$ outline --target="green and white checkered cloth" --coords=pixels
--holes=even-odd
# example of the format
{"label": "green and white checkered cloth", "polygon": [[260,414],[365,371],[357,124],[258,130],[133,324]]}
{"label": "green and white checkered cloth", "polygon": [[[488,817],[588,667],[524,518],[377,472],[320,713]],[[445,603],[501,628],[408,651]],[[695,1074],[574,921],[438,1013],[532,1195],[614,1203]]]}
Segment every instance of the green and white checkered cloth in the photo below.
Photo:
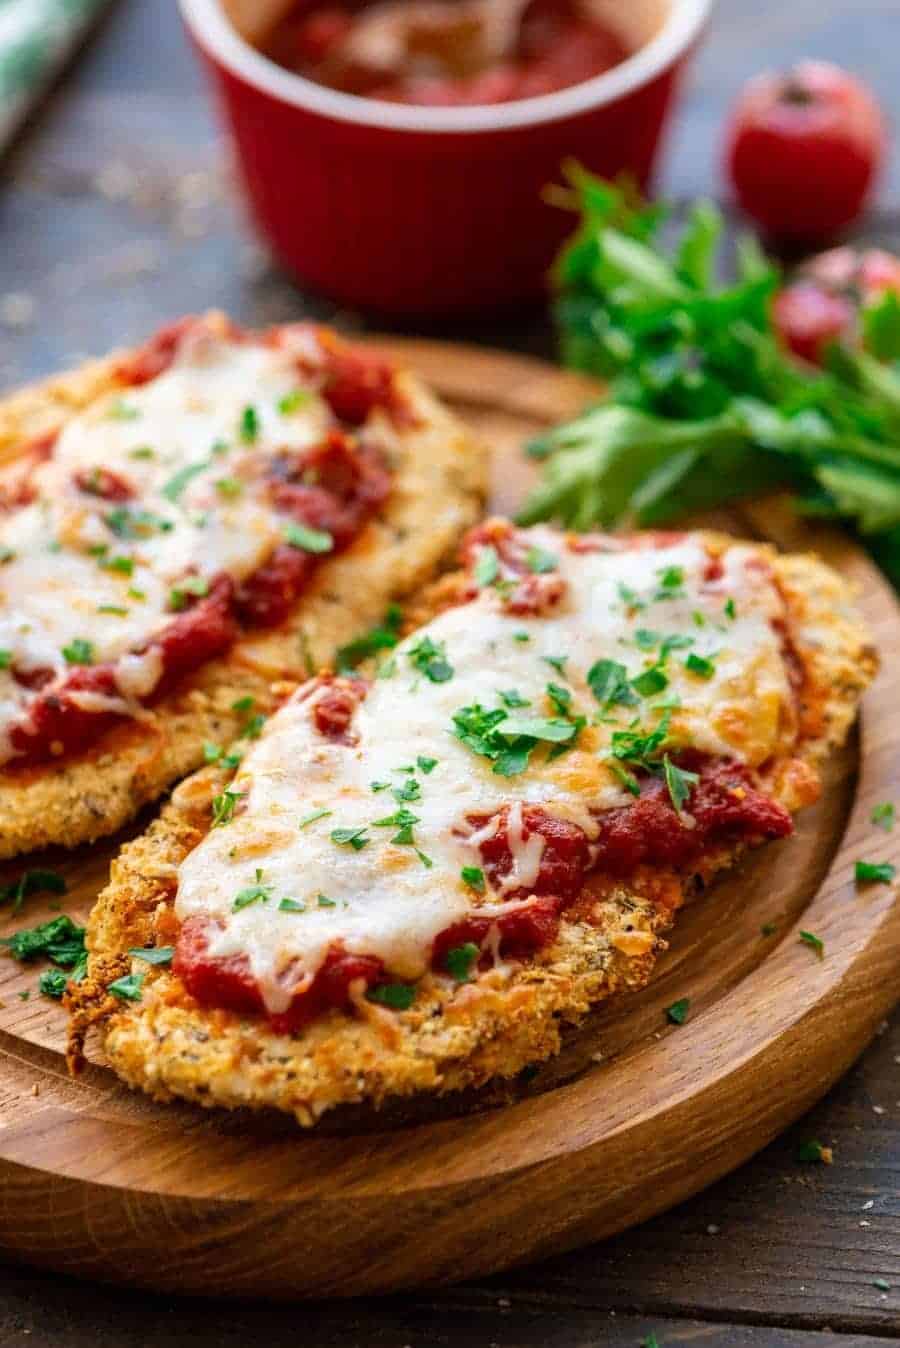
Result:
{"label": "green and white checkered cloth", "polygon": [[18,126],[70,53],[86,28],[105,6],[109,0],[0,0],[0,150],[7,144]]}

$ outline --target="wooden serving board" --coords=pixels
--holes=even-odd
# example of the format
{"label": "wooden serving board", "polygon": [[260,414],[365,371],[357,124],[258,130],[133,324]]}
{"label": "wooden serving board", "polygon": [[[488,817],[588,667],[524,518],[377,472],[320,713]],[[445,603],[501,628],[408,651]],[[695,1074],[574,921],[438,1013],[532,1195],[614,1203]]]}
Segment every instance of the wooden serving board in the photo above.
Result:
{"label": "wooden serving board", "polygon": [[[900,830],[889,836],[869,823],[874,803],[900,799],[900,722],[891,678],[900,650],[898,608],[888,586],[853,543],[838,533],[799,525],[785,508],[770,504],[717,516],[715,523],[789,547],[814,547],[860,586],[862,603],[886,667],[866,698],[859,732],[829,766],[821,804],[800,817],[796,837],[760,851],[685,911],[650,987],[627,1001],[597,1013],[529,1083],[363,1121],[351,1115],[305,1135],[288,1120],[208,1113],[188,1106],[159,1106],[129,1092],[100,1064],[72,1082],[64,1070],[64,1013],[37,992],[38,970],[0,959],[0,1245],[20,1258],[56,1269],[165,1290],[223,1295],[342,1296],[475,1276],[603,1237],[659,1212],[737,1166],[810,1106],[855,1059],[900,993],[900,902],[894,886],[854,887],[855,859],[900,861]],[[530,471],[518,455],[523,442],[547,425],[575,413],[597,390],[587,381],[526,358],[431,342],[381,343],[422,373],[496,448],[494,508],[511,511],[522,497]],[[77,920],[86,917],[116,843],[33,861],[65,871],[70,891],[58,903]],[[0,935],[53,916],[53,904],[35,897],[18,920],[3,917]],[[683,996],[691,998],[691,1017],[681,1028],[668,1025],[664,1008]],[[826,943],[824,960],[798,939],[800,930],[812,931]]]}

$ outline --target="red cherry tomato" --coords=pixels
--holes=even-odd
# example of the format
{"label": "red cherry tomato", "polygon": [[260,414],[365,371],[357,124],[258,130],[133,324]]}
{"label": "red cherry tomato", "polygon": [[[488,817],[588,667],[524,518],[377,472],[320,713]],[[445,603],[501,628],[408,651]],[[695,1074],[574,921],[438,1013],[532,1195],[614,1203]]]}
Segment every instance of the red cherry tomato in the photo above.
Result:
{"label": "red cherry tomato", "polygon": [[858,250],[848,246],[824,252],[803,265],[794,278],[776,297],[773,308],[773,317],[776,329],[787,347],[809,362],[817,362],[830,342],[839,338],[853,342],[859,340],[859,313],[886,291],[892,290],[900,296],[900,259],[881,249]]}
{"label": "red cherry tomato", "polygon": [[769,237],[781,241],[810,245],[825,243],[850,225],[860,212],[879,169],[886,146],[885,125],[875,99],[861,83],[837,67],[823,62],[805,61],[786,74],[764,74],[751,81],[740,96],[733,115],[726,151],[727,166],[740,204]]}

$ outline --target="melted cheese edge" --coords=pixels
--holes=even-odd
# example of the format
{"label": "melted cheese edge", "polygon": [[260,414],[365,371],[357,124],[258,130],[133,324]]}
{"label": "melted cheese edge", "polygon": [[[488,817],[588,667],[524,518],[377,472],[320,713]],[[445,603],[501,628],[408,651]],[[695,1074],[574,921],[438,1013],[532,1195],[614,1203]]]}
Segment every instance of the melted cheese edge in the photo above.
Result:
{"label": "melted cheese edge", "polygon": [[[505,612],[496,591],[484,590],[474,602],[448,610],[400,645],[354,715],[355,745],[333,744],[315,729],[310,710],[325,690],[289,702],[272,718],[242,764],[230,789],[243,794],[242,809],[229,824],[213,829],[181,864],[175,910],[181,920],[200,916],[220,926],[209,945],[212,956],[246,955],[270,1012],[284,1011],[302,982],[312,977],[334,941],[352,953],[380,956],[392,976],[413,980],[425,972],[436,935],[474,910],[489,915],[503,912],[506,891],[535,883],[544,841],[522,836],[522,806],[535,803],[595,834],[594,811],[632,801],[603,758],[613,734],[639,716],[650,727],[663,715],[660,704],[679,699],[670,717],[672,742],[756,765],[772,755],[791,723],[791,692],[773,619],[783,617],[783,602],[765,573],[746,564],[759,556],[753,547],[733,545],[724,556],[724,576],[712,589],[702,583],[709,557],[700,538],[690,538],[662,550],[575,555],[560,535],[542,527],[529,532],[535,544],[554,553],[569,587],[562,604],[549,615],[525,620]],[[453,713],[473,703],[496,708],[502,690],[514,689],[532,703],[521,715],[555,716],[545,693],[550,681],[572,692],[572,712],[590,718],[576,748],[550,762],[539,748],[525,772],[508,779],[453,735]],[[692,645],[669,655],[666,692],[602,721],[585,677],[596,660],[613,659],[635,677],[656,660],[634,641],[639,628],[691,638]],[[513,874],[482,901],[461,881],[461,867],[481,865],[478,844],[497,827],[493,818],[475,834],[465,816],[491,815],[508,804]],[[455,674],[445,683],[432,683],[413,666],[409,653],[424,634],[442,645]],[[415,847],[391,842],[397,828],[376,824],[403,807],[416,815]],[[369,842],[359,851],[331,840],[331,830],[364,828]],[[662,572],[681,567],[685,582],[673,598],[658,599]],[[690,651],[713,661],[714,674],[706,680],[684,668]],[[235,912],[235,895],[258,884],[266,896]],[[393,793],[411,779],[419,783],[419,799],[397,802]],[[305,904],[303,912],[279,911],[283,897]],[[303,818],[321,809],[330,813],[302,826]],[[547,662],[565,656],[564,675]],[[622,601],[623,589],[638,600],[638,609]],[[418,758],[438,760],[426,774]],[[724,612],[728,597],[734,600],[734,619]]]}
{"label": "melted cheese edge", "polygon": [[[280,540],[285,522],[266,501],[258,470],[274,449],[301,450],[316,443],[333,420],[325,404],[310,391],[295,410],[279,411],[280,404],[302,384],[291,351],[224,339],[201,330],[183,342],[173,366],[148,384],[103,397],[64,426],[51,457],[33,475],[38,499],[0,521],[0,546],[10,558],[0,569],[0,747],[0,762],[9,757],[8,730],[24,719],[34,695],[14,680],[9,667],[25,672],[50,669],[61,682],[73,669],[62,652],[75,641],[90,642],[94,663],[118,662],[117,684],[129,706],[152,691],[162,670],[156,657],[129,654],[171,621],[171,591],[189,574],[208,580],[223,571],[240,580],[258,567]],[[158,522],[139,538],[118,538],[104,520],[118,505],[80,491],[73,475],[110,469],[134,488],[128,509],[148,511]],[[250,444],[242,435],[242,419],[248,406],[255,411],[258,432]],[[126,557],[134,568],[129,576],[101,563]],[[228,495],[216,485],[224,479],[244,484],[239,494]],[[176,492],[179,473],[185,473],[181,492]]]}

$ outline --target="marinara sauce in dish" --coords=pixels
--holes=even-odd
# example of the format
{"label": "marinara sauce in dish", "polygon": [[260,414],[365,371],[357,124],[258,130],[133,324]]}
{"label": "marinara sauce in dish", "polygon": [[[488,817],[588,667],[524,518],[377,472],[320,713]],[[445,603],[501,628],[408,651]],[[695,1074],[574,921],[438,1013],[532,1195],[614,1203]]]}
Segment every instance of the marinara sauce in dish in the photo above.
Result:
{"label": "marinara sauce in dish", "polygon": [[630,53],[619,36],[597,16],[588,0],[343,0],[339,4],[300,0],[262,46],[267,55],[292,72],[339,91],[375,99],[420,106],[468,106],[505,103],[547,94],[590,80],[621,63]]}

